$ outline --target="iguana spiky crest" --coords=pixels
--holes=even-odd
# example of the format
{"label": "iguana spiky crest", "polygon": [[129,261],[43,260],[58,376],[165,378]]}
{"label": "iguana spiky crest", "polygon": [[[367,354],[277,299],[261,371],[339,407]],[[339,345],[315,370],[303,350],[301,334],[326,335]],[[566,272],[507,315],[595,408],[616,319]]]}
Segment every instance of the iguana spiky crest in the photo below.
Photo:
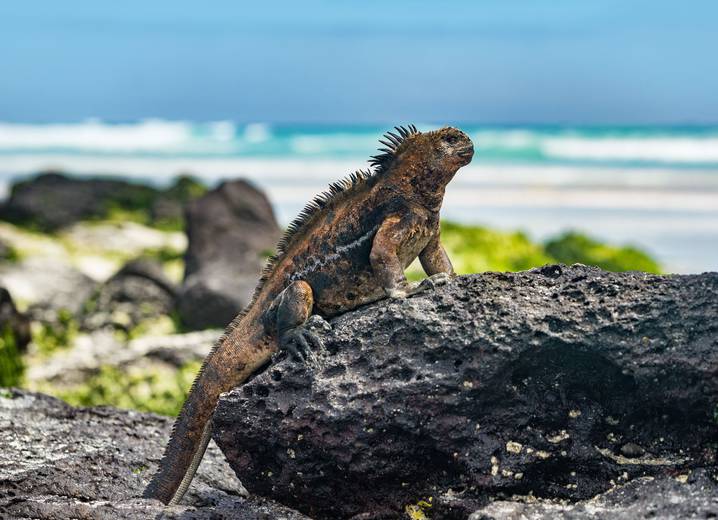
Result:
{"label": "iguana spiky crest", "polygon": [[[298,215],[288,226],[277,246],[277,253],[269,257],[266,262],[249,304],[228,324],[223,333],[215,342],[210,352],[214,352],[224,343],[240,322],[247,312],[255,303],[274,267],[281,259],[293,242],[294,238],[300,235],[303,230],[310,225],[313,218],[323,209],[330,205],[339,203],[355,189],[378,178],[389,169],[400,148],[411,135],[420,134],[415,125],[410,124],[406,127],[397,125],[394,132],[389,131],[378,141],[386,147],[378,149],[381,153],[374,156],[369,160],[371,169],[365,170],[357,170],[341,180],[331,183],[328,189],[315,196],[301,211]],[[207,364],[208,356],[204,361],[190,389],[190,394],[195,391]],[[172,435],[175,435],[176,423],[172,427]]]}

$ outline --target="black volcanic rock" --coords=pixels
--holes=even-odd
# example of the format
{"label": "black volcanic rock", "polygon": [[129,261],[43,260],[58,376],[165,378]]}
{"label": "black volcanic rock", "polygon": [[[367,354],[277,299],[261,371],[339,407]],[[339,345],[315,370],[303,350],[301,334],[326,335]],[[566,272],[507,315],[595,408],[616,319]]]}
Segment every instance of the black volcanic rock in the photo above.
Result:
{"label": "black volcanic rock", "polygon": [[35,226],[43,230],[53,231],[68,226],[82,220],[106,217],[113,209],[132,210],[146,210],[157,196],[158,191],[150,187],[118,180],[101,178],[93,179],[69,177],[57,172],[46,172],[28,180],[16,183],[12,186],[9,199],[0,207],[0,219],[15,223]]}
{"label": "black volcanic rock", "polygon": [[168,188],[161,192],[153,203],[150,212],[153,222],[163,225],[172,225],[184,222],[184,210],[187,203],[192,200],[198,198],[207,192],[207,188],[197,179],[188,174],[182,174],[176,178]]}
{"label": "black volcanic rock", "polygon": [[490,520],[521,519],[544,520],[577,520],[581,519],[602,520],[633,520],[647,518],[673,520],[693,518],[715,518],[718,511],[718,485],[708,470],[696,470],[690,476],[680,475],[676,478],[666,475],[637,478],[613,488],[607,492],[591,499],[574,503],[564,503],[527,497],[520,499],[495,501],[471,514],[468,520]]}
{"label": "black volcanic rock", "polygon": [[83,329],[94,330],[106,327],[129,330],[144,320],[170,314],[174,308],[177,289],[171,281],[165,276],[160,263],[153,259],[141,257],[128,262],[115,274],[103,284],[99,288],[87,304],[82,320]]}
{"label": "black volcanic rock", "polygon": [[179,299],[179,311],[184,323],[192,328],[224,327],[249,301],[268,255],[273,251],[281,234],[269,202],[263,192],[243,180],[223,182],[219,187],[187,205],[185,217],[189,244],[185,259],[186,267],[184,284]]}
{"label": "black volcanic rock", "polygon": [[41,173],[29,179],[13,184],[9,198],[0,207],[0,219],[17,224],[33,226],[45,231],[53,231],[67,227],[80,221],[107,218],[115,211],[128,212],[155,225],[176,227],[182,224],[184,205],[200,196],[207,190],[199,181],[187,175],[178,176],[168,188],[162,189],[117,179],[100,177],[94,178],[68,176],[60,172],[50,171]]}
{"label": "black volcanic rock", "polygon": [[156,468],[171,427],[171,419],[148,414],[104,408],[74,408],[52,397],[16,390],[0,389],[0,518],[64,519],[75,518],[104,520],[161,518],[166,519],[209,519],[228,518],[244,520],[300,520],[307,517],[260,497],[244,498],[244,491],[215,446],[211,445],[190,491],[180,506],[165,507],[158,501],[141,499],[142,491]]}
{"label": "black volcanic rock", "polygon": [[[522,273],[490,273],[460,277],[445,286],[404,300],[386,300],[333,319],[331,332],[323,332],[326,349],[306,366],[284,358],[220,400],[214,419],[214,438],[249,491],[270,497],[315,518],[348,518],[359,513],[401,515],[405,506],[432,498],[431,518],[505,518],[488,507],[502,500],[531,518],[553,518],[550,507],[544,511],[511,497],[520,496],[565,506],[565,518],[588,518],[593,498],[615,486],[629,486],[617,508],[640,517],[667,511],[682,511],[666,501],[685,498],[685,511],[709,509],[716,500],[716,450],[718,446],[718,274],[657,276],[640,273],[612,273],[579,265],[546,267]],[[637,484],[643,477],[656,477],[654,484]],[[613,518],[611,508],[597,518]]]}

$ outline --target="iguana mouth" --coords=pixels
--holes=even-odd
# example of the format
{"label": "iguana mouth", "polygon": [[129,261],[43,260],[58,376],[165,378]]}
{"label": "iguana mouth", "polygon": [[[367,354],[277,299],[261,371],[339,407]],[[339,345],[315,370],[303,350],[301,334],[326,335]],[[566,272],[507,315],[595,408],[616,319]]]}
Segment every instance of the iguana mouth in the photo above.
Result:
{"label": "iguana mouth", "polygon": [[469,146],[457,152],[457,155],[462,158],[473,157],[474,153],[474,149],[473,146]]}

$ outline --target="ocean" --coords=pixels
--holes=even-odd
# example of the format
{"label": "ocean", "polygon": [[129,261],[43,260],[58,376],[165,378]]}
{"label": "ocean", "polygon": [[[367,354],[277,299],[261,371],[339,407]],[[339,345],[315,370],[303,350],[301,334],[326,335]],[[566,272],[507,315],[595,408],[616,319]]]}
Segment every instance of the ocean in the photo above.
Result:
{"label": "ocean", "polygon": [[[519,229],[538,240],[566,230],[578,230],[612,243],[637,245],[655,256],[670,272],[698,272],[718,269],[718,126],[706,127],[579,127],[536,125],[496,126],[461,124],[461,128],[473,138],[477,152],[472,163],[460,171],[448,189],[442,214],[447,219],[507,230]],[[379,137],[389,126],[320,126],[252,124],[241,125],[226,121],[205,123],[157,120],[117,123],[93,120],[64,124],[34,124],[0,123],[0,190],[6,191],[12,180],[51,168],[79,175],[104,175],[135,179],[162,185],[181,173],[190,173],[212,184],[222,179],[241,177],[248,178],[267,191],[281,223],[287,224],[313,194],[324,189],[328,183],[367,165],[367,159],[377,151]],[[438,125],[418,124],[419,130],[430,130]]]}

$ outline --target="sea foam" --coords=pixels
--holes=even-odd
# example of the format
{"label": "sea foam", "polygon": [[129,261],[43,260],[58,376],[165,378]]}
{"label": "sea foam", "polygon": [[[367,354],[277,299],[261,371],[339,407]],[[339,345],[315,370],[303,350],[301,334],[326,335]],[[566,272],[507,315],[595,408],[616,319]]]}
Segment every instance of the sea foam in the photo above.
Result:
{"label": "sea foam", "polygon": [[[378,146],[377,138],[387,127],[317,126],[282,126],[254,123],[240,126],[228,121],[201,123],[149,119],[132,123],[109,123],[96,120],[63,124],[34,124],[0,123],[0,156],[30,153],[41,154],[58,152],[84,154],[110,154],[216,158],[233,157],[295,158],[337,159],[342,158],[363,159],[373,154]],[[533,126],[519,127],[496,127],[461,125],[475,141],[482,162],[503,163],[514,162],[552,164],[672,165],[679,167],[708,166],[718,168],[718,128],[570,128]],[[423,125],[422,130],[433,128]]]}
{"label": "sea foam", "polygon": [[30,124],[0,123],[0,150],[9,151],[28,151],[69,150],[81,152],[110,152],[119,153],[146,152],[171,153],[196,152],[225,152],[234,150],[232,144],[235,132],[234,125],[230,122],[218,122],[199,125],[186,122],[149,119],[135,123],[121,124],[109,124],[96,120],[89,120],[79,123],[34,125]]}

